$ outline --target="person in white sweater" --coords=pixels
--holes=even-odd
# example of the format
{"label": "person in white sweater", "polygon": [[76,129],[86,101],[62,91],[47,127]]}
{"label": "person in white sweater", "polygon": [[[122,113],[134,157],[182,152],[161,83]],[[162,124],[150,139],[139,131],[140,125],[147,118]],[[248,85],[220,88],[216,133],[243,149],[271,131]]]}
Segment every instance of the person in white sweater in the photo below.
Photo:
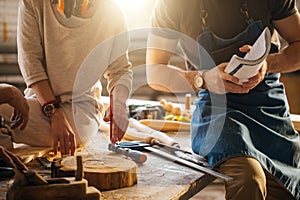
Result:
{"label": "person in white sweater", "polygon": [[[97,131],[103,117],[104,109],[100,96],[102,89],[100,80],[103,75],[108,81],[107,89],[112,99],[112,127],[111,142],[114,143],[122,139],[128,124],[128,116],[126,110],[126,101],[131,91],[132,77],[131,65],[127,56],[128,39],[126,35],[127,26],[121,11],[117,5],[111,0],[54,0],[50,1],[20,0],[17,39],[19,65],[27,87],[25,94],[30,107],[29,121],[26,130],[15,130],[12,135],[12,141],[37,146],[53,146],[55,154],[59,149],[62,154],[74,154],[75,149],[78,144],[85,144]],[[7,117],[12,109],[3,105],[0,110],[6,110]],[[91,52],[97,53],[98,59],[88,59]],[[80,88],[76,87],[76,83],[80,83]],[[81,69],[87,65],[88,69]]]}

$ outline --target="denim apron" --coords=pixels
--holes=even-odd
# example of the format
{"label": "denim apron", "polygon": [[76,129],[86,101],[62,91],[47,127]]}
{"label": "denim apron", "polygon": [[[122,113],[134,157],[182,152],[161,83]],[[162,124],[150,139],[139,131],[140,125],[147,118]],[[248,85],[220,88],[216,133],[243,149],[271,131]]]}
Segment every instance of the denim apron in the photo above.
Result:
{"label": "denim apron", "polygon": [[[283,84],[279,80],[280,74],[266,74],[264,80],[247,94],[237,94],[229,93],[225,95],[215,94],[206,90],[199,91],[199,99],[195,101],[196,108],[194,112],[191,125],[192,129],[191,132],[192,148],[195,153],[206,157],[210,165],[215,167],[227,159],[238,156],[248,156],[257,159],[267,171],[275,177],[293,194],[296,199],[300,199],[300,141],[298,132],[294,130],[289,114],[288,104]],[[253,44],[255,40],[263,30],[263,24],[259,21],[255,21],[248,16],[246,0],[241,0],[241,8],[248,23],[248,27],[241,33],[231,39],[222,39],[218,37],[210,30],[205,21],[206,16],[206,11],[203,6],[203,0],[201,0],[201,13],[203,33],[198,36],[197,40],[202,47],[209,53],[216,64],[223,62],[228,62],[233,54],[239,54],[238,48],[245,44]],[[210,69],[216,65],[203,65],[205,69]],[[270,52],[271,53],[278,51],[274,44]]]}

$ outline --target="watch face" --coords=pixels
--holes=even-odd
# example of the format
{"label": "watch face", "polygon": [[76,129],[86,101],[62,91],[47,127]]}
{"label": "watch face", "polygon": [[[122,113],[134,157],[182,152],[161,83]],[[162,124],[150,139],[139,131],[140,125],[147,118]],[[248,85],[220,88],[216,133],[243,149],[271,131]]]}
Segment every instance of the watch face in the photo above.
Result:
{"label": "watch face", "polygon": [[54,110],[54,105],[53,104],[49,104],[45,106],[44,109],[45,112],[49,112]]}
{"label": "watch face", "polygon": [[44,113],[48,116],[49,116],[54,113],[56,109],[54,105],[53,104],[49,104],[45,106],[43,110]]}
{"label": "watch face", "polygon": [[201,88],[203,84],[203,78],[201,76],[197,75],[196,76],[194,80],[194,86],[197,88]]}

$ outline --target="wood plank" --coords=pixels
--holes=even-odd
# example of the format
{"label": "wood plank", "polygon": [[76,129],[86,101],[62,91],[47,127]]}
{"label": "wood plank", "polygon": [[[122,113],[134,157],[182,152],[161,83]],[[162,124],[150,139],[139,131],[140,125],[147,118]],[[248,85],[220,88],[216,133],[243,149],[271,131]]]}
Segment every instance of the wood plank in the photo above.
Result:
{"label": "wood plank", "polygon": [[14,144],[14,149],[12,150],[12,154],[13,153],[16,155],[26,164],[33,160],[37,157],[41,157],[49,152],[54,148],[50,147],[35,147],[23,144]]}
{"label": "wood plank", "polygon": [[[215,179],[206,178],[202,179],[201,177],[205,176],[206,177],[204,173],[165,159],[153,154],[150,152],[144,152],[147,153],[148,158],[146,162],[138,165],[138,181],[136,185],[115,190],[103,191],[102,194],[102,198],[106,200],[113,199],[144,199],[155,200],[159,199],[163,200],[170,199],[188,199]],[[109,138],[108,134],[100,133],[97,137],[90,141],[86,147],[89,152],[106,151],[108,146]],[[179,142],[181,147],[187,150],[190,148],[190,134],[186,132],[182,132],[177,134],[171,134],[168,136],[172,137]]]}
{"label": "wood plank", "polygon": [[295,114],[291,114],[291,118],[294,125],[294,128],[298,131],[300,131],[300,115]]}

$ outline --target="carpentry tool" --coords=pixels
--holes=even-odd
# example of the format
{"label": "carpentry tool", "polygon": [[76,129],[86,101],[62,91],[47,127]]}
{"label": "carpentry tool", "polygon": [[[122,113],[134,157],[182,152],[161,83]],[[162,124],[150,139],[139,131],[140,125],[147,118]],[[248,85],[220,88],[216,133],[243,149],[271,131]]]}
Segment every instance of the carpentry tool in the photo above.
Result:
{"label": "carpentry tool", "polygon": [[[161,142],[155,138],[150,134],[149,134],[135,130],[137,129],[132,128],[128,128],[125,135],[124,134],[124,139],[126,139],[132,141],[139,141],[152,145],[156,145],[160,147],[164,150],[168,151],[173,154],[179,157],[203,166],[209,166],[207,162],[203,157],[197,156],[197,160],[195,154],[194,156],[191,152],[180,148],[179,144],[174,140],[168,136],[164,133],[160,132],[160,135],[164,135],[164,141],[175,141],[177,145],[171,146],[162,142]],[[148,131],[149,128],[145,128],[147,129],[140,129]],[[138,124],[135,126],[139,125],[141,127],[139,128],[144,127],[142,124],[142,126]]]}
{"label": "carpentry tool", "polygon": [[130,118],[129,121],[129,126],[124,137],[129,136],[129,138],[131,134],[130,133],[135,131],[129,128],[132,128],[133,128],[140,132],[143,132],[148,134],[149,137],[149,135],[153,138],[154,138],[162,143],[172,146],[176,146],[179,147],[179,145],[175,140],[168,136],[164,133],[153,129],[147,126],[132,118]]}
{"label": "carpentry tool", "polygon": [[[232,178],[225,175],[219,173],[209,168],[201,166],[191,162],[178,157],[169,153],[162,151],[150,146],[150,144],[146,144],[140,145],[143,143],[141,142],[134,141],[132,145],[134,149],[137,146],[141,145],[141,148],[142,146],[144,150],[147,150],[159,156],[178,163],[182,164],[186,166],[211,175],[222,180],[227,181],[232,180]],[[121,142],[117,144],[124,148],[131,148],[131,146],[130,142]]]}
{"label": "carpentry tool", "polygon": [[136,150],[134,150],[127,148],[123,148],[117,145],[118,144],[114,145],[110,143],[108,146],[108,148],[109,150],[114,152],[118,154],[121,154],[132,159],[133,160],[138,163],[142,163],[146,162],[147,158],[147,156],[146,154]]}
{"label": "carpentry tool", "polygon": [[149,127],[158,131],[167,132],[179,132],[181,131],[185,132],[189,132],[190,130],[190,124],[189,122],[185,122],[169,120],[165,120],[149,119],[143,119],[139,121],[140,123],[145,125]]}
{"label": "carpentry tool", "polygon": [[[172,151],[182,151],[180,152],[191,154],[191,153],[182,149],[180,149],[179,145],[176,141],[172,143],[177,145],[172,146],[161,142],[153,136],[136,130],[131,128],[128,128],[124,137],[125,139],[133,141],[139,141],[152,145],[157,145],[167,150]],[[171,139],[174,141],[176,140]],[[167,134],[166,137],[168,137]],[[163,132],[162,134],[164,134]]]}
{"label": "carpentry tool", "polygon": [[[3,150],[0,155],[3,161],[13,168],[16,172],[16,176],[15,181],[17,184],[23,185],[27,184],[36,185],[44,185],[48,184],[47,180],[34,171],[33,170],[29,170],[25,164],[17,157],[10,152],[6,150]],[[6,154],[6,156],[4,155],[1,154]]]}
{"label": "carpentry tool", "polygon": [[56,178],[46,179],[41,176],[37,173],[31,170],[22,170],[22,175],[20,170],[15,171],[17,172],[13,183],[9,187],[7,194],[7,200],[20,200],[18,199],[27,200],[39,200],[42,198],[49,200],[68,199],[80,200],[84,199],[91,200],[100,200],[100,192],[96,188],[89,186],[87,180],[82,179],[82,175],[80,166],[82,166],[82,162],[80,157],[77,157],[77,171],[76,180],[74,177],[70,178]]}
{"label": "carpentry tool", "polygon": [[110,140],[111,142],[113,131],[113,97],[111,93],[110,98],[110,105],[109,110],[110,114],[109,112],[110,122],[110,130],[109,128],[110,132]]}

